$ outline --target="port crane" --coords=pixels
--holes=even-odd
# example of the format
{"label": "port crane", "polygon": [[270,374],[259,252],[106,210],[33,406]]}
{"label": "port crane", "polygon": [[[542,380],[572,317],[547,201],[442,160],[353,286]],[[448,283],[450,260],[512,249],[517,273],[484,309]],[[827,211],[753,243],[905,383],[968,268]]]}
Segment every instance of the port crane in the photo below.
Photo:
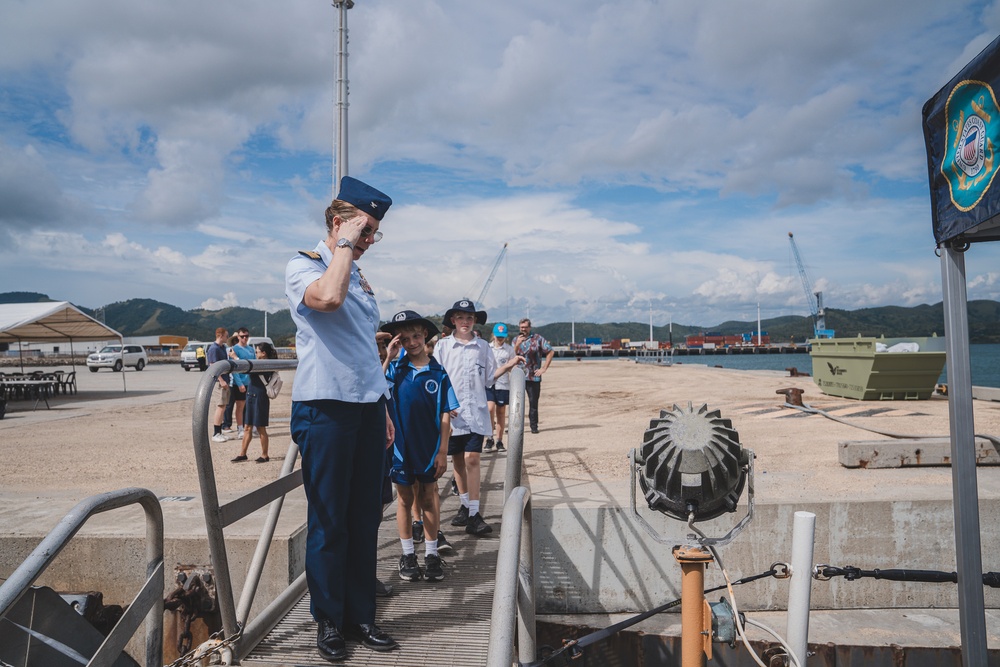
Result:
{"label": "port crane", "polygon": [[483,301],[488,291],[507,250],[508,244],[505,243],[495,259],[491,269],[480,293],[475,302],[479,308],[484,307]]}
{"label": "port crane", "polygon": [[793,236],[793,232],[787,232],[806,297],[807,303],[810,309],[814,325],[814,338],[833,338],[835,334],[834,330],[826,329],[825,312],[823,305],[822,292],[813,292],[811,282],[807,275]]}

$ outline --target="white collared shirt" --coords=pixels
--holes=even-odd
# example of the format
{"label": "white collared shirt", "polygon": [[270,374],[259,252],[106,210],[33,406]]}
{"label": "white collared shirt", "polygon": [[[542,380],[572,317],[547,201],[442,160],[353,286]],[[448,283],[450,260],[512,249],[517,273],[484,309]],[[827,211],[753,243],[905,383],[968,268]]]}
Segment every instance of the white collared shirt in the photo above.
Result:
{"label": "white collared shirt", "polygon": [[433,355],[447,372],[460,405],[456,415],[451,422],[453,436],[474,433],[487,436],[493,434],[486,396],[486,387],[492,385],[497,366],[489,345],[485,340],[477,337],[468,343],[464,343],[453,336],[443,337],[435,346]]}

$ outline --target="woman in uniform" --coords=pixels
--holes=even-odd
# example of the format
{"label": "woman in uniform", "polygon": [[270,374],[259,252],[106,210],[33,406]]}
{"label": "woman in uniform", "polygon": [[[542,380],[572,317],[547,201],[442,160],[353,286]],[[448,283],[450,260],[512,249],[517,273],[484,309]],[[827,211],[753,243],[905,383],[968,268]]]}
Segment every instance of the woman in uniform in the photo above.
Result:
{"label": "woman in uniform", "polygon": [[375,294],[356,263],[382,236],[379,226],[392,201],[387,195],[352,177],[343,177],[338,195],[326,212],[326,237],[311,251],[300,251],[286,267],[286,294],[297,330],[296,339],[298,362],[292,393],[291,433],[301,452],[304,487],[308,501],[306,572],[311,599],[311,611],[318,624],[317,648],[326,660],[337,661],[347,658],[345,639],[355,639],[372,650],[387,651],[398,647],[394,640],[375,625],[377,535],[380,517],[384,450],[393,439],[393,428],[386,411],[387,387],[374,338],[380,321]]}

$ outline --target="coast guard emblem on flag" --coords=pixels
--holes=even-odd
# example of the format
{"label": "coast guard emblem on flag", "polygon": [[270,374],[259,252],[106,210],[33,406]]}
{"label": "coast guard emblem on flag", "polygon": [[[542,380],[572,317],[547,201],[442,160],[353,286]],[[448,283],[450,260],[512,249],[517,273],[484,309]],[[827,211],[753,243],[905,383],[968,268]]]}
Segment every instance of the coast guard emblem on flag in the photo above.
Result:
{"label": "coast guard emblem on flag", "polygon": [[997,170],[995,151],[1000,135],[1000,110],[991,87],[983,82],[966,80],[954,86],[946,104],[946,145],[949,149],[944,153],[941,170],[948,183],[952,202],[960,211],[969,211],[978,204],[991,185]]}

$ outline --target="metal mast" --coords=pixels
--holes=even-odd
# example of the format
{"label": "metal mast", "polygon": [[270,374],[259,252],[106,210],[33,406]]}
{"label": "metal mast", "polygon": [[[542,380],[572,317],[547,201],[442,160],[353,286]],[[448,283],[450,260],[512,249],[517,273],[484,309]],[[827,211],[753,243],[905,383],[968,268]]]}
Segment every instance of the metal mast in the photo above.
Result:
{"label": "metal mast", "polygon": [[507,251],[508,244],[505,243],[494,262],[478,298],[475,303],[479,305],[479,307],[483,307],[483,301],[491,285],[497,271]]}
{"label": "metal mast", "polygon": [[333,171],[332,198],[336,197],[342,177],[348,174],[348,87],[347,63],[348,55],[347,47],[348,43],[347,10],[354,6],[354,0],[332,0],[332,4],[338,15],[338,25],[336,37],[337,45],[335,55],[336,85],[336,111],[334,120],[333,157]]}
{"label": "metal mast", "polygon": [[813,292],[811,284],[806,272],[791,231],[788,235],[806,297],[808,306],[811,312],[814,322],[814,337],[819,338],[830,338],[834,337],[834,332],[826,329],[825,320],[825,313],[822,300],[822,292]]}

